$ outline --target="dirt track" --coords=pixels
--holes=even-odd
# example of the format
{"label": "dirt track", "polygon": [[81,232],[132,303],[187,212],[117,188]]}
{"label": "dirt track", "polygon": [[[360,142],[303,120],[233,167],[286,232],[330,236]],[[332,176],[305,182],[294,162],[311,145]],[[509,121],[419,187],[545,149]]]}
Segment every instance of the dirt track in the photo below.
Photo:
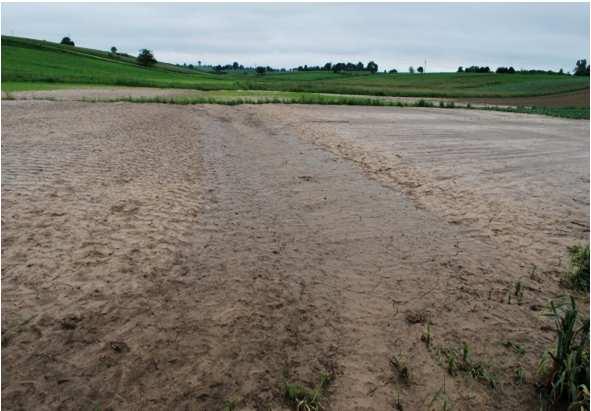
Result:
{"label": "dirt track", "polygon": [[[323,370],[335,376],[324,405],[329,409],[391,409],[398,394],[405,409],[441,409],[441,399],[435,395],[444,386],[454,409],[537,409],[534,373],[540,355],[553,339],[549,321],[541,316],[538,307],[563,291],[558,284],[565,246],[587,238],[589,227],[589,122],[502,113],[455,110],[309,106],[186,106],[27,101],[7,101],[2,106],[2,399],[5,409],[107,409],[222,409],[225,400],[236,399],[240,409],[282,408],[281,387],[285,374],[290,381],[314,384]],[[436,350],[465,343],[498,377],[497,390],[466,376],[447,377]],[[410,383],[404,384],[391,364],[392,355],[405,358],[410,370]],[[433,346],[430,351],[420,340],[427,320],[432,322]],[[522,304],[508,300],[518,280],[525,286]],[[512,375],[519,364],[526,370],[528,384],[515,385]],[[523,357],[502,346],[508,339],[527,348]]]}

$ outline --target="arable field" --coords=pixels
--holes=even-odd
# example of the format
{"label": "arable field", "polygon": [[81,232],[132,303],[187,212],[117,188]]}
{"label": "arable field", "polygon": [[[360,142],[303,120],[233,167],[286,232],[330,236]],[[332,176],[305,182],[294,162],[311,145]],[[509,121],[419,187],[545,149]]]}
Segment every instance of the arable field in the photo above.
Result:
{"label": "arable field", "polygon": [[[2,405],[7,409],[290,409],[285,393],[302,391],[299,386],[319,389],[321,406],[328,410],[383,410],[401,406],[407,410],[539,409],[536,370],[541,354],[555,342],[552,320],[543,315],[545,305],[566,291],[559,284],[566,266],[566,248],[589,238],[589,122],[520,114],[460,109],[262,105],[179,105],[19,100],[2,102]],[[452,356],[463,351],[479,373],[449,372]]]}
{"label": "arable field", "polygon": [[[431,97],[444,98],[492,97],[499,98],[557,95],[589,89],[589,77],[543,74],[495,74],[457,73],[401,74],[337,73],[324,71],[306,72],[268,73],[261,76],[251,72],[230,72],[221,74],[185,69],[161,62],[151,69],[137,65],[132,57],[114,56],[107,52],[77,47],[65,46],[50,42],[6,36],[2,36],[2,91],[15,91],[22,87],[29,89],[28,84],[40,83],[44,89],[48,83],[65,83],[160,87],[208,90],[241,90],[245,89],[304,92],[388,96]],[[584,105],[588,108],[588,99]]]}

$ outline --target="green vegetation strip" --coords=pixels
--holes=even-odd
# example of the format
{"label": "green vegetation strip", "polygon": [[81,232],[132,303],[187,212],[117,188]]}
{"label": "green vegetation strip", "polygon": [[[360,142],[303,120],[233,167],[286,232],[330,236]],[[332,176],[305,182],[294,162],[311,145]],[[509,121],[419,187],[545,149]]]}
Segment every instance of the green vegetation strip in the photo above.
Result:
{"label": "green vegetation strip", "polygon": [[69,83],[58,83],[36,82],[13,82],[3,81],[1,88],[3,92],[37,91],[45,91],[67,89],[78,89],[85,88],[100,87],[101,85]]}
{"label": "green vegetation strip", "polygon": [[2,82],[26,82],[91,84],[210,90],[263,90],[360,95],[371,96],[458,98],[467,97],[512,97],[549,95],[570,92],[589,88],[589,77],[552,74],[534,74],[524,73],[506,74],[484,73],[436,73],[423,74],[350,72],[338,73],[323,71],[295,72],[275,72],[258,75],[253,72],[240,72],[214,73],[180,68],[166,63],[158,63],[149,68],[138,65],[133,57],[96,50],[62,45],[50,42],[6,36],[2,36]]}
{"label": "green vegetation strip", "polygon": [[553,108],[519,107],[515,108],[492,106],[473,107],[469,104],[461,105],[451,102],[440,102],[436,105],[434,102],[422,99],[412,102],[353,96],[332,96],[312,94],[297,94],[293,96],[286,96],[278,93],[276,97],[257,96],[235,97],[230,95],[217,97],[210,96],[196,97],[123,97],[107,99],[91,99],[85,98],[81,101],[90,102],[120,102],[174,104],[182,105],[205,104],[237,105],[244,104],[304,104],[337,105],[373,106],[390,107],[430,107],[471,109],[544,115],[549,116],[573,119],[589,119],[589,108]]}

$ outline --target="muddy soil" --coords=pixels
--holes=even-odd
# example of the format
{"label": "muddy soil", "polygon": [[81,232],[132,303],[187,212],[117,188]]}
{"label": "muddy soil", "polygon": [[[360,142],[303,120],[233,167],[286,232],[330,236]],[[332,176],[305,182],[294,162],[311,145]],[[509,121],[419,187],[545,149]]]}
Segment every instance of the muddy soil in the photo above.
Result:
{"label": "muddy soil", "polygon": [[[587,239],[589,227],[589,122],[504,113],[430,109],[309,106],[176,106],[152,104],[7,101],[2,103],[2,397],[5,409],[221,409],[231,400],[241,409],[288,409],[281,390],[285,381],[314,386],[324,371],[333,377],[322,403],[329,410],[380,410],[393,408],[398,397],[405,409],[441,409],[444,399],[456,409],[536,409],[535,371],[539,357],[554,339],[550,321],[541,315],[540,307],[566,290],[559,286],[566,246]],[[474,357],[496,376],[496,388],[466,375],[449,376],[440,351],[466,343]],[[420,339],[429,321],[433,341],[429,347]],[[524,368],[527,382],[518,385],[513,378],[518,367]],[[409,368],[408,380],[393,363],[394,357]],[[526,348],[522,355],[504,345],[508,340]],[[516,282],[522,283],[523,297],[514,297]]]}

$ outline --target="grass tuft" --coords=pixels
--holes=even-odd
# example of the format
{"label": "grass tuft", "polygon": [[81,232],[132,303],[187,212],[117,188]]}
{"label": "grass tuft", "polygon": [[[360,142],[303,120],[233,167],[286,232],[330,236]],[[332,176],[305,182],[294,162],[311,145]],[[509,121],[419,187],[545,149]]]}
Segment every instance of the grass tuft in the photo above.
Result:
{"label": "grass tuft", "polygon": [[503,342],[502,345],[506,348],[507,348],[520,355],[524,355],[526,352],[524,348],[521,345],[508,340],[508,341]]}

